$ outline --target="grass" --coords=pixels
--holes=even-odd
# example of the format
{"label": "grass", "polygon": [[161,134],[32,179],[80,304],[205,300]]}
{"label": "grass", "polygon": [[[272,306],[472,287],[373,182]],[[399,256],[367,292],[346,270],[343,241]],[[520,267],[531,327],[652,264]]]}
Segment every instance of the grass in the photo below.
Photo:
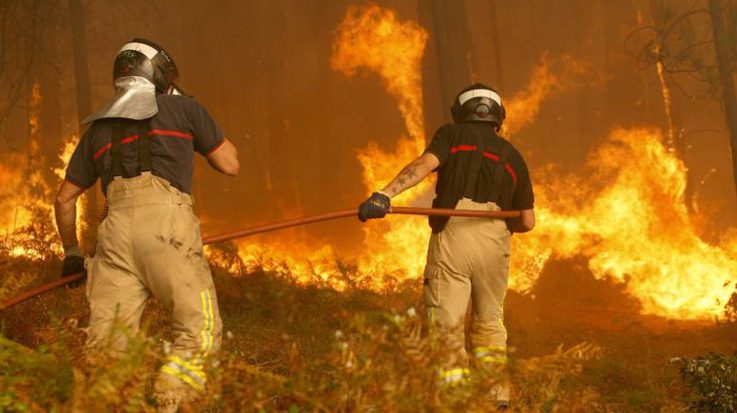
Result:
{"label": "grass", "polygon": [[[208,387],[198,404],[186,407],[185,411],[232,411],[345,412],[488,411],[484,390],[499,377],[499,371],[478,371],[473,383],[448,389],[435,386],[435,372],[444,348],[423,329],[420,282],[406,282],[391,292],[379,293],[353,288],[340,293],[325,287],[296,286],[289,278],[258,272],[236,277],[220,269],[213,270],[226,333],[221,354],[210,364]],[[730,354],[737,349],[737,326],[733,324],[678,322],[640,315],[637,304],[617,286],[565,268],[576,268],[575,263],[560,263],[547,269],[531,296],[510,292],[507,302],[507,321],[512,349],[510,371],[513,380],[514,412],[683,412],[699,396],[681,380],[680,365],[671,358],[718,352]],[[23,304],[3,313],[3,336],[0,340],[0,411],[155,411],[149,389],[162,356],[160,342],[167,339],[167,317],[154,301],[144,314],[147,338],[135,337],[128,354],[87,365],[81,355],[87,312],[82,292],[61,290]],[[41,274],[35,282],[56,276],[58,261],[40,262],[0,259],[0,269],[6,274]],[[0,298],[13,294],[25,286],[5,280],[0,286]]]}

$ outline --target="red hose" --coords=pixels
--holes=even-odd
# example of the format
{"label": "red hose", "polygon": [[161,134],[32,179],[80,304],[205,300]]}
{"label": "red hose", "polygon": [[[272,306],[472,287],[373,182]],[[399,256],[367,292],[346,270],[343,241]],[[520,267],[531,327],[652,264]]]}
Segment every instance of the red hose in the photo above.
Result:
{"label": "red hose", "polygon": [[[314,223],[358,215],[356,209],[348,210],[328,213],[283,221],[277,223],[262,225],[212,236],[204,237],[202,241],[204,245],[222,242],[277,230]],[[428,208],[392,207],[391,214],[417,215],[457,216],[464,217],[481,217],[501,219],[519,217],[520,211],[480,211]],[[58,279],[16,296],[3,302],[0,310],[5,310],[28,299],[84,278],[85,273],[78,273]]]}

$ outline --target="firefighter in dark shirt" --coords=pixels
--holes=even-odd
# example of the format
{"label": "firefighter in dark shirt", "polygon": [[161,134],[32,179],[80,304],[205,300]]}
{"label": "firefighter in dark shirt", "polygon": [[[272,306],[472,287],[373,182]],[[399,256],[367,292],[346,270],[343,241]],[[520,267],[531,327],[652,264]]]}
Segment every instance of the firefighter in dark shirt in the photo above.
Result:
{"label": "firefighter in dark shirt", "polygon": [[[359,218],[363,221],[370,218],[380,218],[390,211],[390,199],[418,183],[436,169],[438,176],[433,207],[472,210],[521,210],[521,217],[506,221],[481,218],[448,217],[430,217],[432,231],[424,277],[424,297],[430,323],[448,346],[447,358],[443,363],[440,380],[444,385],[464,380],[468,375],[468,360],[465,348],[464,322],[469,300],[472,304],[472,320],[469,334],[474,358],[479,366],[503,366],[506,362],[507,333],[503,323],[503,302],[507,291],[511,233],[530,231],[535,224],[533,191],[527,167],[520,153],[506,140],[497,135],[506,114],[500,96],[492,89],[482,84],[474,84],[463,90],[457,97],[452,108],[454,123],[439,128],[424,154],[406,166],[390,183],[359,206]],[[497,406],[507,406],[509,402],[509,385],[503,380],[490,390],[490,398]]]}
{"label": "firefighter in dark shirt", "polygon": [[[155,384],[155,395],[161,411],[176,411],[182,400],[193,397],[206,381],[203,366],[207,356],[220,346],[221,325],[215,292],[207,262],[203,256],[199,222],[193,211],[193,199],[191,195],[194,151],[204,155],[212,167],[224,174],[235,176],[239,171],[237,150],[202,106],[182,93],[175,83],[179,74],[173,60],[159,45],[143,39],[134,39],[120,50],[115,60],[113,74],[117,95],[99,111],[83,121],[91,124],[79,143],[68,165],[65,179],[58,191],[55,206],[56,219],[65,252],[62,276],[87,270],[87,292],[91,310],[86,348],[91,359],[102,350],[125,351],[127,332],[113,326],[118,322],[134,332],[138,330],[145,301],[152,294],[171,312],[174,340]],[[94,257],[86,260],[79,248],[75,230],[76,202],[79,196],[99,179],[109,207],[107,216],[99,227]]]}

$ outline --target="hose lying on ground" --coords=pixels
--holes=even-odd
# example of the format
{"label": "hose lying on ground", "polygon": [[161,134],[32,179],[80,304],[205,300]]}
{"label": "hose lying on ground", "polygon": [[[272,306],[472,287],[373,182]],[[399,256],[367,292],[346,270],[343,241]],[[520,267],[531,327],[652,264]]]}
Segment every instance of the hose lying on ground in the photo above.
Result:
{"label": "hose lying on ground", "polygon": [[[292,227],[358,215],[356,209],[347,210],[316,215],[267,224],[207,237],[202,239],[204,245],[212,244]],[[520,216],[520,211],[478,211],[431,208],[393,207],[390,214],[417,215],[454,216],[461,217],[482,217],[499,219],[514,218]],[[59,279],[40,286],[3,302],[0,310],[5,310],[26,300],[84,278],[84,273],[77,273]]]}

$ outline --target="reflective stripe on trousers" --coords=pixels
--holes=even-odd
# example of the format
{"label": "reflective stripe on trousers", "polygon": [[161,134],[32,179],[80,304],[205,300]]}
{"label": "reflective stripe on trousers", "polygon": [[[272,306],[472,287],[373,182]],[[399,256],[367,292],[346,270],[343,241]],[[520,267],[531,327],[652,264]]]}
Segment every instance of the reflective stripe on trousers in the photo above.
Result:
{"label": "reflective stripe on trousers", "polygon": [[200,294],[201,305],[204,318],[204,322],[202,330],[200,334],[201,338],[201,343],[200,350],[188,361],[176,355],[166,356],[167,363],[161,367],[161,372],[168,374],[188,384],[198,390],[201,390],[205,383],[206,377],[204,370],[204,361],[211,351],[215,342],[213,332],[214,320],[212,296],[209,290],[203,290]]}
{"label": "reflective stripe on trousers", "polygon": [[480,346],[473,349],[473,355],[480,363],[499,364],[503,364],[507,362],[507,352],[506,347],[484,346]]}

